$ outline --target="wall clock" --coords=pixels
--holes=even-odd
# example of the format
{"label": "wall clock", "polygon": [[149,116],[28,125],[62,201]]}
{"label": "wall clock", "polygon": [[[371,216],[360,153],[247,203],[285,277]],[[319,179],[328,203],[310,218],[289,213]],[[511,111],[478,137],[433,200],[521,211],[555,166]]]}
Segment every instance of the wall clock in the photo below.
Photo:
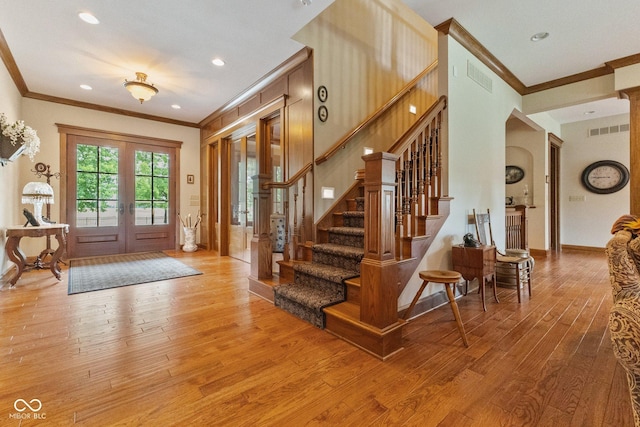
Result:
{"label": "wall clock", "polygon": [[593,163],[586,167],[582,174],[581,180],[586,189],[594,193],[601,194],[608,194],[616,192],[620,190],[626,186],[629,180],[629,171],[624,165],[616,161],[610,160],[601,160]]}
{"label": "wall clock", "polygon": [[325,105],[318,107],[318,115],[319,119],[323,122],[327,122],[326,121],[328,117],[328,110]]}

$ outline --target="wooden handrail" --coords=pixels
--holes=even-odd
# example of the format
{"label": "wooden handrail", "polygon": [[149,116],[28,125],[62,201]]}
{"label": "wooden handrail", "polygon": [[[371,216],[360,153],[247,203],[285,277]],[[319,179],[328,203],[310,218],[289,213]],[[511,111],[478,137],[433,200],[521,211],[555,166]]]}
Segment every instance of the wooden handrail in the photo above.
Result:
{"label": "wooden handrail", "polygon": [[269,182],[264,184],[263,187],[264,189],[279,188],[286,188],[290,187],[301,179],[305,175],[312,170],[313,166],[313,162],[310,162],[288,180],[284,182]]}
{"label": "wooden handrail", "polygon": [[438,64],[438,60],[437,59],[411,81],[399,92],[383,105],[375,111],[362,122],[339,140],[323,154],[315,159],[316,166],[326,161],[338,152],[342,148],[344,148],[349,141],[364,128],[373,122],[401,99],[405,95],[415,88],[419,81],[436,68]]}
{"label": "wooden handrail", "polygon": [[421,118],[414,123],[411,128],[394,143],[387,151],[391,153],[399,153],[406,150],[407,146],[414,137],[416,132],[421,130],[425,123],[430,122],[438,113],[446,108],[447,98],[444,95],[426,111]]}

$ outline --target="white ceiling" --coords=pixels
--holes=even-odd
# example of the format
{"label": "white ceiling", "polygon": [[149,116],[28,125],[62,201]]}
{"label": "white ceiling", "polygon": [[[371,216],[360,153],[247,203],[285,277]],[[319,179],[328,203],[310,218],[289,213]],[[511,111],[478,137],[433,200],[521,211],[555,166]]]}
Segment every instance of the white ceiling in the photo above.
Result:
{"label": "white ceiling", "polygon": [[[152,1],[96,0],[0,0],[0,27],[29,91],[37,93],[194,123],[202,120],[302,48],[290,37],[334,1],[315,0],[307,7],[298,0],[156,0]],[[608,61],[640,53],[640,6],[636,0],[618,0],[606,3],[601,0],[539,0],[535,2],[514,0],[403,0],[406,4],[434,26],[453,17],[491,52],[527,86],[533,85],[597,68]],[[577,121],[629,111],[627,101],[610,100],[551,113],[562,122]],[[122,88],[123,79],[134,80],[136,70],[148,73],[148,81],[159,87],[159,95],[141,105]],[[77,12],[90,11],[100,20],[100,25],[89,25],[78,19]],[[544,41],[532,43],[529,39],[533,33],[548,31],[551,35]],[[210,63],[215,56],[227,61],[221,69]],[[80,89],[80,83],[93,86],[92,92]],[[597,110],[590,117],[582,114],[588,110]],[[172,109],[171,104],[180,104],[181,110]]]}

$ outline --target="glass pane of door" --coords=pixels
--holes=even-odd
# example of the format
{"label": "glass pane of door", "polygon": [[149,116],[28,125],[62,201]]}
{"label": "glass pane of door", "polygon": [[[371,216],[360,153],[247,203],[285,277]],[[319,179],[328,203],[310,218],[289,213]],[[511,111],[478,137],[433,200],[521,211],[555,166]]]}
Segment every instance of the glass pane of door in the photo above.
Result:
{"label": "glass pane of door", "polygon": [[165,153],[160,153],[136,150],[134,158],[135,199],[135,217],[134,221],[135,225],[163,225],[169,223],[168,213],[169,203],[169,155]]}
{"label": "glass pane of door", "polygon": [[77,144],[76,174],[77,179],[76,194],[76,227],[112,227],[118,225],[119,176],[119,148],[91,145]]}
{"label": "glass pane of door", "polygon": [[248,137],[240,138],[230,142],[229,148],[230,158],[229,168],[230,172],[230,221],[229,252],[230,256],[249,262],[251,261],[251,240],[253,236],[253,217],[254,213],[253,186],[253,176],[257,174],[256,144],[255,134]]}

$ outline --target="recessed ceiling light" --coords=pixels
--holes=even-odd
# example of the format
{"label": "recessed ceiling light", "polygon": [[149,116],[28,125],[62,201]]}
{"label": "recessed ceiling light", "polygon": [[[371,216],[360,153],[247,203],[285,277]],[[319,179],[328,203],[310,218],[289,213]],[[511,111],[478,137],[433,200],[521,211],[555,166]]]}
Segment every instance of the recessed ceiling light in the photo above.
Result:
{"label": "recessed ceiling light", "polygon": [[85,90],[92,90],[92,87],[86,84],[81,84],[80,87]]}
{"label": "recessed ceiling light", "polygon": [[534,42],[540,41],[547,38],[549,35],[549,33],[547,32],[540,32],[531,36],[530,40]]}
{"label": "recessed ceiling light", "polygon": [[99,21],[96,17],[90,13],[86,12],[82,12],[78,14],[79,18],[86,22],[90,24],[99,24]]}
{"label": "recessed ceiling light", "polygon": [[590,115],[595,113],[595,111],[593,110],[588,111],[584,112],[584,115]]}
{"label": "recessed ceiling light", "polygon": [[212,63],[217,66],[221,66],[225,65],[225,63],[222,59],[218,58],[216,58],[212,60]]}
{"label": "recessed ceiling light", "polygon": [[177,104],[174,104],[170,106],[174,109],[181,109],[181,106]]}

